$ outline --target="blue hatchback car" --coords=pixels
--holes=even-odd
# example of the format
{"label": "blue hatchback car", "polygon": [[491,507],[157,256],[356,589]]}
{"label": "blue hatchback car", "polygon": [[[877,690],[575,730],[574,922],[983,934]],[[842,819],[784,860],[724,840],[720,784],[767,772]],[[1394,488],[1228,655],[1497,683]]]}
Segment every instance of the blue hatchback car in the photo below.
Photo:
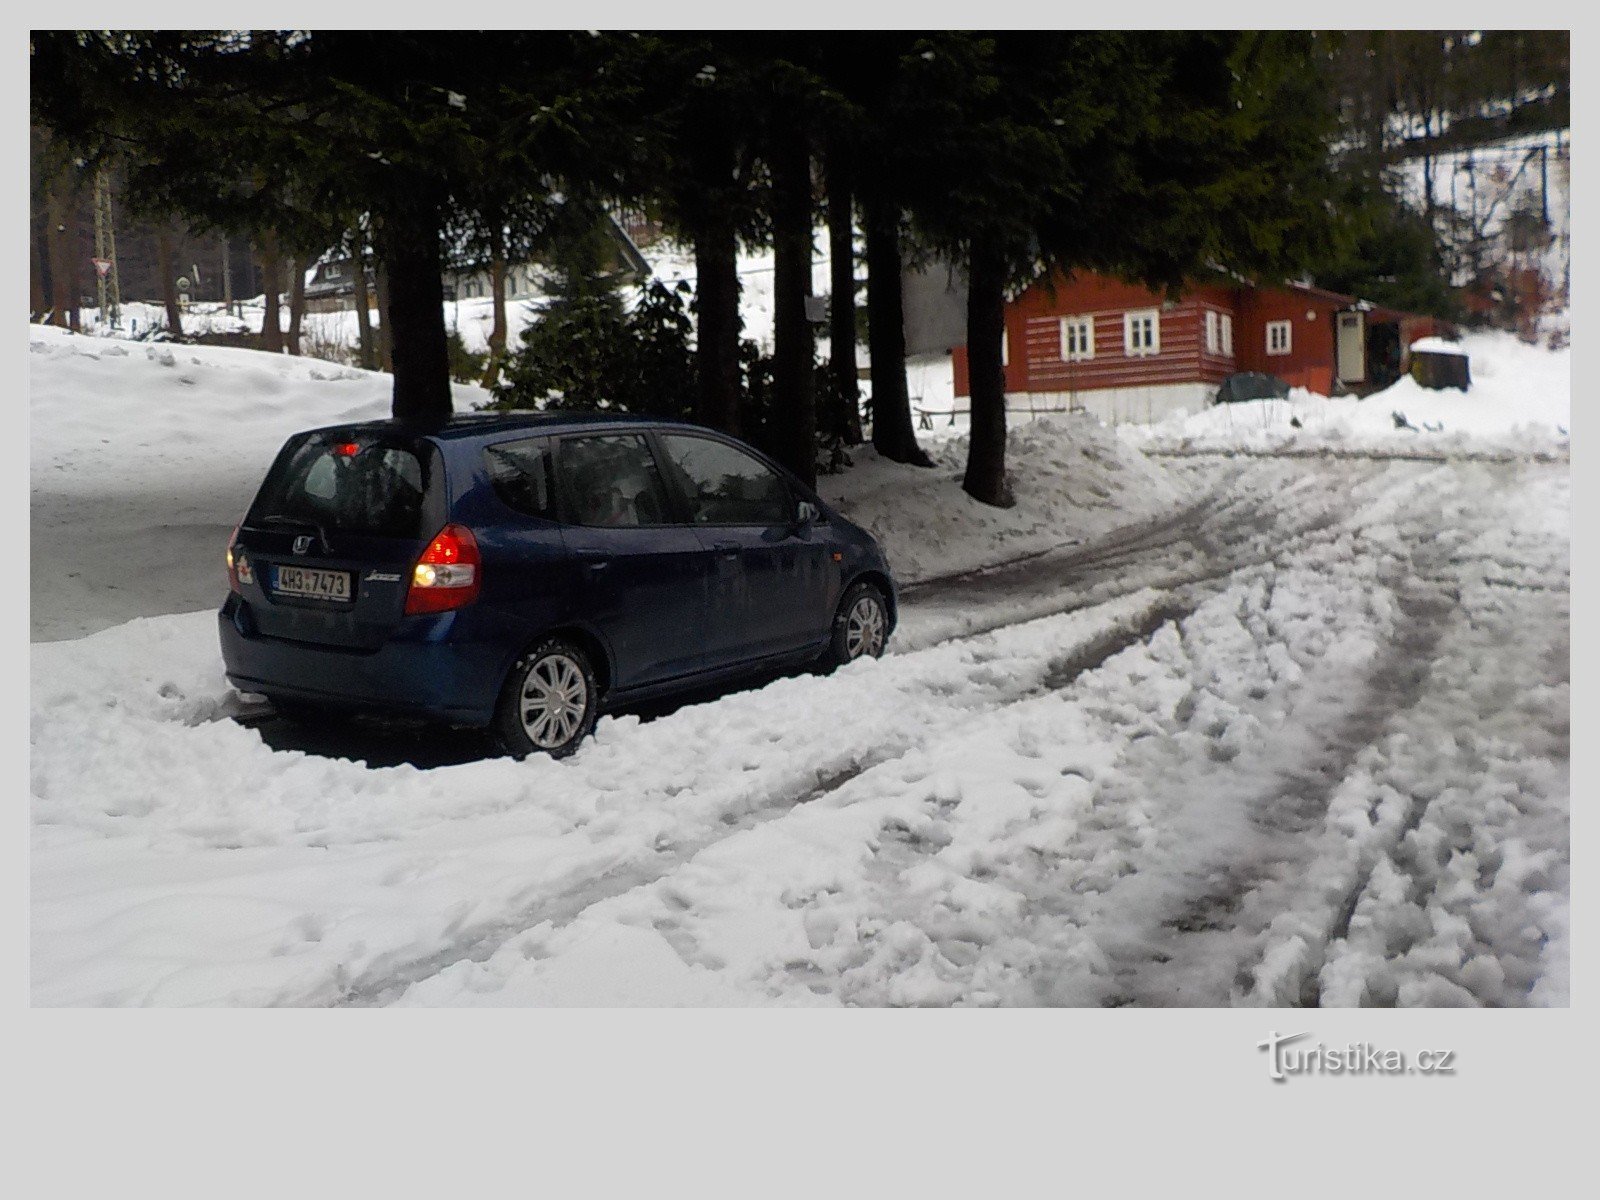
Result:
{"label": "blue hatchback car", "polygon": [[228,679],[242,691],[264,694],[286,715],[314,718],[331,709],[384,710],[492,730],[509,753],[566,755],[590,732],[601,711],[766,670],[836,664],[881,652],[896,622],[896,592],[878,543],[769,458],[731,437],[691,425],[641,417],[542,414],[460,417],[426,429],[387,420],[296,434],[281,449],[227,550],[230,594],[218,616]]}

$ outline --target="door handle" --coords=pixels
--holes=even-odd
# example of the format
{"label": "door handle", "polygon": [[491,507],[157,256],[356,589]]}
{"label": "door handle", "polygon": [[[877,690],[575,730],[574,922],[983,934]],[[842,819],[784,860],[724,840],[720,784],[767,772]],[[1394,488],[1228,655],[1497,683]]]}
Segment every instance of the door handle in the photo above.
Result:
{"label": "door handle", "polygon": [[719,557],[730,558],[738,557],[740,547],[739,543],[731,541],[713,542],[712,549]]}
{"label": "door handle", "polygon": [[610,565],[609,560],[603,559],[588,560],[585,564],[586,570],[592,574],[596,574],[604,570]]}

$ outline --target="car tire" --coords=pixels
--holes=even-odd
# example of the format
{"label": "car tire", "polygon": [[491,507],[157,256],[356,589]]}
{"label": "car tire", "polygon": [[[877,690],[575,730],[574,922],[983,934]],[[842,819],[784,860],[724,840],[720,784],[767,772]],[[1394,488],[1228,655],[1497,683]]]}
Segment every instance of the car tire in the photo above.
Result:
{"label": "car tire", "polygon": [[881,657],[888,636],[889,622],[887,602],[881,589],[869,582],[859,582],[847,589],[835,614],[829,645],[818,665],[825,673],[861,657]]}
{"label": "car tire", "polygon": [[518,760],[532,753],[545,753],[556,759],[570,755],[593,729],[598,717],[600,695],[594,671],[585,652],[566,639],[553,637],[543,639],[517,659],[501,691],[491,728],[503,749]]}

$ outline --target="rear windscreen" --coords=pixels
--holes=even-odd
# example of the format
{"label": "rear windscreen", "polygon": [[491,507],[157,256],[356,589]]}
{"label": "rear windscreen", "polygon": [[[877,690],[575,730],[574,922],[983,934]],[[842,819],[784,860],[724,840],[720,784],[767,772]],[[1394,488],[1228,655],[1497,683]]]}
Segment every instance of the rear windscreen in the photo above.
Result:
{"label": "rear windscreen", "polygon": [[429,465],[413,447],[384,440],[317,435],[279,455],[250,512],[251,523],[294,523],[382,536],[413,538],[422,536],[423,501],[427,491]]}

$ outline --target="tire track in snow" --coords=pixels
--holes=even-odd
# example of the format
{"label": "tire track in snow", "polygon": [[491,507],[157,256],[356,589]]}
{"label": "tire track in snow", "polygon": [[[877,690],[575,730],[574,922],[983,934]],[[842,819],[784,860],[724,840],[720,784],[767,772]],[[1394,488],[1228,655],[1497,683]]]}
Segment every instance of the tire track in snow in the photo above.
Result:
{"label": "tire track in snow", "polygon": [[[974,710],[954,703],[940,718],[926,723],[917,737],[883,745],[841,767],[818,771],[811,787],[782,791],[742,814],[727,812],[707,835],[653,848],[638,860],[625,862],[574,887],[544,893],[490,922],[478,923],[448,944],[420,958],[397,964],[389,960],[363,975],[342,982],[332,1007],[362,1007],[390,1003],[408,987],[463,961],[482,962],[511,939],[533,927],[549,923],[556,930],[575,921],[594,906],[657,883],[727,839],[787,816],[797,808],[832,795],[873,769],[893,764],[920,750],[978,714],[986,715],[1058,690],[1186,612],[1168,598],[1152,595],[1142,604],[1129,608],[1029,671],[1017,675],[998,697]],[[980,653],[973,664],[980,668],[991,659]]]}
{"label": "tire track in snow", "polygon": [[[1170,901],[1138,943],[1138,952],[1116,969],[1116,990],[1103,1001],[1108,1006],[1248,1003],[1268,923],[1291,902],[1285,895],[1298,882],[1334,795],[1362,755],[1395,719],[1422,697],[1450,607],[1436,589],[1411,589],[1406,582],[1416,576],[1410,559],[1392,565],[1386,573],[1404,618],[1401,627],[1376,651],[1372,668],[1356,689],[1340,699],[1341,712],[1311,711],[1309,729],[1274,729],[1273,740],[1303,737],[1310,751],[1288,768],[1269,765],[1278,752],[1270,742],[1260,748],[1261,765],[1242,760],[1232,764],[1244,779],[1262,773],[1240,804],[1264,840],[1246,846],[1243,856],[1192,865],[1185,874],[1194,881],[1193,890]],[[1194,995],[1195,982],[1210,978],[1212,992]],[[1174,777],[1186,788],[1196,776],[1179,770]],[[1300,1003],[1315,1007],[1315,993],[1302,994]]]}
{"label": "tire track in snow", "polygon": [[830,775],[819,774],[815,787],[803,793],[787,796],[754,812],[720,822],[722,827],[710,836],[660,847],[646,859],[612,868],[578,886],[538,900],[485,926],[476,926],[468,936],[425,957],[351,981],[329,1007],[380,1007],[393,1002],[408,988],[464,961],[483,962],[512,939],[534,927],[547,925],[554,931],[574,923],[588,910],[604,902],[656,884],[703,851],[736,834],[784,816],[793,809],[825,797],[878,764],[904,756],[893,752],[869,758]]}
{"label": "tire track in snow", "polygon": [[[1134,623],[1119,622],[1046,666],[1043,679],[959,715],[964,722],[1069,686],[1077,677],[1191,612],[1202,594],[1213,594],[1241,571],[1260,566],[1259,534],[1283,516],[1261,495],[1229,496],[1219,489],[1167,517],[1124,530],[1060,557],[1033,556],[1017,567],[970,572],[918,587],[912,594],[963,585],[986,590],[1002,580],[1007,591],[1019,585],[1018,574],[1060,582],[1063,573],[1081,589],[1086,574],[1096,580],[1152,557],[1163,558],[1177,551],[1192,561],[1176,572],[1176,588],[1151,605]],[[463,960],[481,961],[525,929],[547,921],[560,928],[590,908],[621,895],[658,884],[706,850],[732,836],[789,814],[796,808],[830,794],[870,769],[899,760],[935,740],[947,727],[941,723],[920,738],[837,770],[828,782],[802,792],[776,796],[723,829],[620,868],[568,892],[541,897],[538,902],[414,964],[351,986],[341,1004],[385,1003],[409,986]],[[1279,557],[1302,540],[1326,533],[1338,515],[1322,506],[1293,524],[1291,533],[1269,539],[1271,553]],[[1000,630],[1020,623],[1013,615],[995,623]],[[1080,593],[1071,595],[1070,608],[1089,603]],[[1247,554],[1227,552],[1244,540]],[[1133,579],[1142,583],[1147,576],[1134,571]],[[979,637],[974,632],[962,635],[962,641]]]}
{"label": "tire track in snow", "polygon": [[1258,459],[1389,462],[1394,461],[1430,463],[1570,464],[1570,454],[1565,451],[1529,451],[1421,450],[1411,451],[1377,448],[1336,448],[1332,447],[1257,449],[1230,447],[1194,447],[1153,445],[1142,448],[1147,457],[1173,459]]}
{"label": "tire track in snow", "polygon": [[[1350,517],[1337,506],[1339,497],[1324,495],[1309,510],[1297,511],[1278,481],[1231,475],[1210,483],[1201,499],[1161,518],[1125,528],[1085,546],[1030,556],[1015,563],[966,572],[908,587],[900,641],[912,650],[1101,602],[1144,586],[1180,593],[1195,587],[1215,587],[1240,571],[1276,561],[1298,548],[1339,535]],[[1382,479],[1386,463],[1356,466],[1350,486],[1355,490]],[[1436,467],[1409,473],[1411,484],[1421,484]],[[1291,488],[1305,486],[1304,471],[1296,472]]]}
{"label": "tire track in snow", "polygon": [[[583,918],[592,910],[631,893],[655,889],[660,913],[652,925],[686,965],[721,966],[714,958],[708,963],[698,949],[692,934],[678,927],[674,917],[691,902],[681,898],[671,882],[674,873],[695,867],[698,856],[730,838],[791,817],[809,802],[832,799],[849,789],[869,791],[873,771],[897,771],[905,755],[894,755],[826,781],[798,803],[763,810],[717,836],[685,848],[650,870],[600,882],[604,885],[566,895],[555,913],[544,911],[539,922],[525,922],[459,956],[443,955],[427,965],[433,969],[406,973],[409,978],[393,980],[378,993],[362,997],[360,1002],[392,1003],[407,987],[449,970],[458,970],[463,962],[482,963],[510,941],[536,929],[544,938]],[[1183,618],[1187,610],[1159,601],[1131,620],[1109,627],[1052,658],[1041,678],[1023,692],[977,715],[985,720],[1070,686],[1075,680],[1131,646],[1147,641],[1157,630]],[[843,811],[852,799],[836,797]]]}
{"label": "tire track in snow", "polygon": [[[1358,687],[1340,671],[1292,685],[1280,696],[1248,689],[1262,724],[1287,746],[1210,765],[1175,753],[1166,775],[1172,791],[1245,789],[1236,807],[1261,836],[1213,854],[1179,855],[1172,889],[1155,889],[1134,934],[1124,927],[1112,941],[1122,945],[1103,972],[1100,1000],[1115,1003],[1229,1003],[1241,971],[1247,975],[1269,921],[1289,903],[1329,805],[1368,746],[1427,690],[1440,639],[1454,614],[1453,577],[1445,568],[1452,537],[1434,538],[1438,517],[1471,502],[1476,523],[1487,519],[1477,498],[1497,490],[1481,471],[1459,478],[1430,469],[1389,475],[1340,522],[1313,521],[1327,534],[1279,543],[1279,557],[1231,571],[1263,590],[1255,611],[1266,613],[1288,557],[1303,593],[1307,581],[1338,566],[1310,613],[1335,616],[1379,582],[1365,573],[1375,560],[1383,565],[1371,618],[1332,626],[1341,638],[1375,620],[1386,633],[1365,655]],[[1100,899],[1102,910],[1116,908],[1119,889],[1055,872],[1046,858],[1030,876],[1029,859],[1003,861],[999,879],[987,868],[970,868],[971,884],[1014,895],[1024,911],[1023,924],[982,932],[967,918],[933,915],[898,893],[911,878],[928,879],[918,861],[948,846],[947,815],[931,810],[908,825],[903,839],[887,831],[858,893],[818,915],[853,911],[909,950],[930,946],[938,965],[929,1003],[1006,1002],[992,985],[1026,947],[1056,947],[1030,975],[1049,977],[1051,954],[1082,979],[1083,948],[1099,931],[1074,893]],[[820,971],[803,961],[791,970],[790,984],[870,1003],[896,1002],[880,971],[898,959],[864,949]],[[1243,651],[1223,640],[1194,665],[1198,680],[1232,670]],[[1129,856],[1125,879],[1159,870],[1135,835],[1109,857]],[[1195,960],[1226,943],[1225,970],[1211,972],[1210,985],[1196,989]],[[1186,839],[1168,807],[1142,818],[1170,844]],[[1124,763],[1130,789],[1143,794],[1158,783],[1134,759]],[[1118,812],[1101,813],[1098,837],[1116,840]],[[1274,727],[1273,710],[1285,704],[1299,728]],[[1197,750],[1210,745],[1203,716],[1195,727]],[[1292,593],[1285,602],[1292,621],[1304,600]],[[1268,659],[1273,645],[1258,640],[1254,655]],[[1322,551],[1335,538],[1353,539],[1354,544]],[[1160,747],[1160,736],[1130,745]],[[1012,1002],[1039,1003],[1010,992]]]}

